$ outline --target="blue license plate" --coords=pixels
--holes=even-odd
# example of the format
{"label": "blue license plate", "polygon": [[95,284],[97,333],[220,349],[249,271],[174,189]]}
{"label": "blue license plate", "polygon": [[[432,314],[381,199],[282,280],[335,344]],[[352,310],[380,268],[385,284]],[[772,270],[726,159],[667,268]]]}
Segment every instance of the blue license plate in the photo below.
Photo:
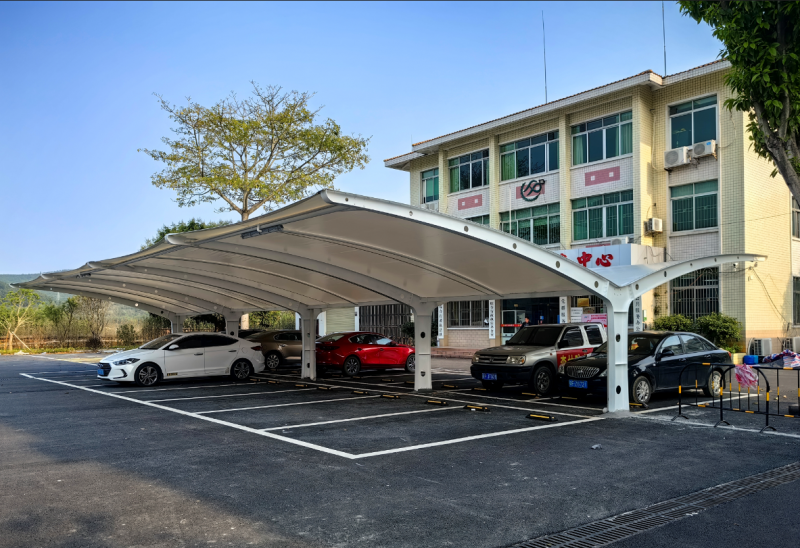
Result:
{"label": "blue license plate", "polygon": [[569,380],[568,384],[570,388],[575,388],[588,389],[588,381],[582,380]]}
{"label": "blue license plate", "polygon": [[497,374],[491,373],[482,373],[482,380],[497,380]]}
{"label": "blue license plate", "polygon": [[100,376],[104,376],[105,374],[104,370],[103,369],[99,369],[98,368],[97,373]]}

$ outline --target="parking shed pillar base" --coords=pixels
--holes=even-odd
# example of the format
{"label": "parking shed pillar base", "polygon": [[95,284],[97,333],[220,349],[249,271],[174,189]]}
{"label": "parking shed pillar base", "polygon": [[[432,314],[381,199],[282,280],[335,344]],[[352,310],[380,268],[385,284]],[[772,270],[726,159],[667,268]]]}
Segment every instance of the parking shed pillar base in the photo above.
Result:
{"label": "parking shed pillar base", "polygon": [[437,305],[436,303],[421,303],[413,307],[415,336],[414,338],[415,350],[414,391],[429,391],[432,389],[431,366],[431,321],[433,312]]}
{"label": "parking shed pillar base", "polygon": [[628,309],[630,301],[621,299],[617,301],[605,300],[608,320],[607,387],[607,404],[608,412],[605,416],[609,416],[616,412],[624,412],[629,411],[628,364]]}
{"label": "parking shed pillar base", "polygon": [[321,311],[320,309],[308,309],[300,312],[300,324],[302,340],[302,347],[301,378],[313,380],[317,380],[316,351],[316,320]]}

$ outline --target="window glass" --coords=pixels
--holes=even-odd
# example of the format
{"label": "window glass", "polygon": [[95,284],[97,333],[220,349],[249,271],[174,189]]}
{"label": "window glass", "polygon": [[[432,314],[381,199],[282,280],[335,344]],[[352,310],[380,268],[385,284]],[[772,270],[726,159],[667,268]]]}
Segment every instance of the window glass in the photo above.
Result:
{"label": "window glass", "polygon": [[620,125],[620,155],[628,154],[632,153],[633,146],[632,131],[632,124],[630,123]]}
{"label": "window glass", "polygon": [[614,125],[618,123],[619,121],[619,115],[615,115],[613,116],[607,117],[603,119],[603,125],[605,126]]}
{"label": "window glass", "polygon": [[515,153],[503,155],[501,161],[501,180],[508,180],[516,178],[516,166]]}
{"label": "window glass", "polygon": [[589,238],[591,239],[603,237],[603,212],[602,208],[594,208],[588,210],[589,214]]}
{"label": "window glass", "polygon": [[711,313],[719,311],[719,274],[717,269],[703,269],[679,277],[670,282],[671,292],[671,313],[676,314],[681,314],[693,320]]}
{"label": "window glass", "polygon": [[694,135],[693,144],[716,139],[716,108],[710,108],[695,112],[694,113]]}
{"label": "window glass", "polygon": [[174,341],[179,338],[183,336],[182,334],[169,334],[153,340],[141,346],[140,348],[150,350],[161,349]]}
{"label": "window glass", "polygon": [[529,175],[529,153],[527,149],[523,150],[518,150],[516,153],[516,169],[517,177],[523,177]]}
{"label": "window glass", "polygon": [[464,164],[460,166],[459,179],[459,186],[460,190],[466,190],[470,188],[470,164]]}
{"label": "window glass", "polygon": [[[375,338],[370,334],[361,334],[354,336],[349,339],[351,343],[356,344],[361,344],[365,345],[367,344],[371,344],[371,341]],[[322,339],[319,340],[322,341]]]}
{"label": "window glass", "polygon": [[800,278],[794,276],[793,281],[793,325],[800,325]]}
{"label": "window glass", "polygon": [[685,196],[693,194],[693,185],[682,185],[684,186],[671,187],[671,197],[674,198]]}
{"label": "window glass", "polygon": [[317,340],[317,342],[334,342],[339,340],[344,337],[345,333],[335,333],[333,334],[327,335],[322,337]]}
{"label": "window glass", "polygon": [[517,236],[523,239],[530,241],[531,239],[531,223],[530,219],[518,221],[517,226]]}
{"label": "window glass", "polygon": [[537,346],[555,346],[563,328],[558,326],[532,326],[522,328],[505,344],[510,345]]}
{"label": "window glass", "polygon": [[560,242],[560,215],[551,215],[549,218],[549,244],[555,244]]}
{"label": "window glass", "polygon": [[518,149],[526,148],[526,147],[530,146],[530,139],[525,139],[523,140],[517,141],[515,144],[515,148]]}
{"label": "window glass", "polygon": [[633,199],[633,190],[631,189],[632,190],[621,191],[620,194],[620,201],[624,202],[627,201],[632,201]]}
{"label": "window glass", "polygon": [[188,349],[203,348],[204,344],[203,337],[199,335],[192,335],[178,341],[177,342],[179,349]]}
{"label": "window glass", "polygon": [[680,114],[681,113],[690,111],[692,108],[692,102],[688,102],[670,107],[670,115]]}
{"label": "window glass", "polygon": [[450,175],[450,192],[457,192],[483,186],[488,183],[488,149],[464,155],[457,158],[453,158],[448,160],[449,171]]}
{"label": "window glass", "polygon": [[513,143],[508,143],[510,144],[501,145],[500,148],[500,152],[502,153],[509,152],[515,150],[515,144]]}
{"label": "window glass", "polygon": [[392,339],[386,337],[382,337],[375,340],[374,344],[382,346],[386,346],[391,344],[393,343]]}
{"label": "window glass", "polygon": [[692,230],[693,228],[693,214],[692,210],[693,206],[693,198],[688,198],[678,199],[672,201],[673,209],[673,231]]}
{"label": "window glass", "polygon": [[580,327],[574,327],[572,328],[568,328],[563,335],[561,341],[567,343],[567,347],[580,347],[584,345],[584,342]]}
{"label": "window glass", "polygon": [[533,243],[540,245],[546,245],[548,242],[548,218],[545,216],[534,219],[533,234]]}
{"label": "window glass", "polygon": [[450,301],[447,306],[448,314],[448,323],[449,327],[488,327],[489,308],[488,301]]}
{"label": "window glass", "polygon": [[478,160],[482,160],[483,156],[483,153],[481,152],[475,152],[477,153],[472,153],[470,156],[470,160],[473,161]]}
{"label": "window glass", "polygon": [[662,345],[661,350],[663,352],[667,350],[672,350],[675,356],[682,355],[684,352],[679,338],[676,334],[671,336],[667,337]]}
{"label": "window glass", "polygon": [[701,99],[693,101],[693,109],[699,109],[707,106],[716,105],[716,96],[712,96]]}
{"label": "window glass", "polygon": [[706,350],[705,346],[701,340],[694,336],[688,335],[681,335],[681,339],[682,339],[687,353],[692,353],[705,352]]}
{"label": "window glass", "polygon": [[716,192],[718,189],[718,181],[714,180],[694,184],[694,194],[700,194],[710,192]]}
{"label": "window glass", "polygon": [[690,146],[692,144],[692,129],[691,125],[692,121],[692,115],[691,113],[680,116],[674,117],[671,120],[672,149],[684,146]]}
{"label": "window glass", "polygon": [[695,229],[709,228],[717,226],[717,194],[710,194],[695,197]]}
{"label": "window glass", "polygon": [[680,186],[671,188],[673,223],[673,231],[690,230],[714,227],[718,226],[717,181],[704,182]]}
{"label": "window glass", "polygon": [[594,325],[589,325],[585,327],[586,334],[590,345],[598,345],[603,343],[602,335],[598,326]]}
{"label": "window glass", "polygon": [[580,199],[576,199],[572,200],[572,205],[573,209],[578,209],[587,207],[586,206],[586,198],[582,198]]}
{"label": "window glass", "polygon": [[460,164],[469,163],[470,161],[470,155],[464,155],[460,157],[459,158],[459,162]]}
{"label": "window glass", "polygon": [[472,188],[478,187],[483,185],[483,162],[481,161],[479,162],[474,162],[471,164],[472,168]]}
{"label": "window glass", "polygon": [[459,171],[459,166],[450,168],[450,193],[458,192],[460,190],[460,186],[459,182],[460,178]]}
{"label": "window glass", "polygon": [[603,205],[603,196],[595,196],[587,198],[587,203],[588,207],[598,207],[602,205]]}
{"label": "window glass", "polygon": [[620,202],[620,192],[615,192],[613,193],[609,193],[602,196],[603,202],[605,204],[612,204]]}
{"label": "window glass", "polygon": [[545,154],[545,145],[540,145],[530,149],[530,174],[544,173],[546,169]]}
{"label": "window glass", "polygon": [[622,235],[633,234],[633,203],[624,203],[633,201],[632,191],[621,191],[608,194],[573,200],[572,205],[574,210],[589,208],[585,211],[575,211],[573,215],[574,230],[573,235],[573,240],[592,239]]}
{"label": "window glass", "polygon": [[556,214],[560,212],[560,204],[558,203],[553,203],[548,206],[548,213],[552,214],[556,212]]}
{"label": "window glass", "polygon": [[603,159],[603,131],[597,131],[588,133],[588,161],[591,162],[598,161]]}
{"label": "window glass", "polygon": [[573,144],[572,148],[573,156],[573,165],[579,165],[587,162],[587,148],[586,143],[587,138],[586,133],[582,135],[577,135],[573,137]]}
{"label": "window glass", "polygon": [[630,111],[620,114],[620,121],[624,122],[625,121],[632,120],[632,113],[633,112]]}
{"label": "window glass", "polygon": [[548,144],[548,153],[549,171],[551,171],[559,169],[559,142],[555,141]]}
{"label": "window glass", "polygon": [[617,214],[617,210],[619,209],[615,206],[611,207],[606,207],[606,236],[616,236],[618,228],[617,223],[618,223]]}
{"label": "window glass", "polygon": [[606,158],[611,158],[615,157],[619,155],[619,137],[618,139],[619,126],[614,126],[616,127],[611,127],[606,130]]}
{"label": "window glass", "polygon": [[627,204],[621,204],[619,207],[619,235],[633,234],[634,223],[633,212],[633,206],[632,202]]}
{"label": "window glass", "polygon": [[[629,335],[628,339],[629,347],[629,354],[634,355],[650,355],[654,354],[658,344],[661,340],[663,336],[657,335],[642,334],[644,335]],[[608,342],[605,342],[595,350],[593,354],[595,356],[607,353]]]}
{"label": "window glass", "polygon": [[588,239],[588,217],[587,210],[573,212],[573,240],[583,240]]}
{"label": "window glass", "polygon": [[597,121],[587,122],[586,126],[588,131],[592,131],[591,130],[600,128],[603,125],[601,120],[595,120]]}

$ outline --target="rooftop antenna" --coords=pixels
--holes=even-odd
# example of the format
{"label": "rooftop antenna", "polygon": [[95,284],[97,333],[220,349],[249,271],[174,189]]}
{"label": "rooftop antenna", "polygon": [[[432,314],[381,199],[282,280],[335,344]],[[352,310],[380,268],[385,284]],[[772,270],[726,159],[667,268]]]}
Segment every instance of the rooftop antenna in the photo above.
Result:
{"label": "rooftop antenna", "polygon": [[545,26],[543,14],[543,9],[540,15],[542,15],[543,37],[543,41],[544,63],[544,72],[545,94],[545,103],[548,103],[547,96],[547,85],[546,62],[546,49],[545,30]]}
{"label": "rooftop antenna", "polygon": [[667,56],[666,51],[665,28],[664,2],[662,0],[662,34],[663,38],[664,56],[664,76],[668,75],[667,74]]}

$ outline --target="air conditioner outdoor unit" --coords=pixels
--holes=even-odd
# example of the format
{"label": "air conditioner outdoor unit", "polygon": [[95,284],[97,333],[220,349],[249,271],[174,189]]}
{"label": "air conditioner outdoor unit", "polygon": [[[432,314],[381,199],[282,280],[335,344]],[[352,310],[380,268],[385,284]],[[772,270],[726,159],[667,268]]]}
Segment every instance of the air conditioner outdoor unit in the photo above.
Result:
{"label": "air conditioner outdoor unit", "polygon": [[751,354],[762,356],[767,356],[773,354],[772,343],[772,339],[753,339],[749,350]]}
{"label": "air conditioner outdoor unit", "polygon": [[792,337],[791,340],[791,347],[792,351],[796,353],[800,352],[800,337]]}
{"label": "air conditioner outdoor unit", "polygon": [[705,142],[695,144],[692,149],[692,157],[697,158],[707,156],[712,156],[716,157],[715,151],[716,151],[716,140],[710,140]]}
{"label": "air conditioner outdoor unit", "polygon": [[664,152],[664,168],[667,170],[683,165],[687,165],[691,162],[690,147],[679,147],[679,148],[668,150]]}
{"label": "air conditioner outdoor unit", "polygon": [[610,241],[611,245],[621,245],[630,243],[628,238],[627,236],[625,237],[615,238]]}
{"label": "air conditioner outdoor unit", "polygon": [[436,202],[429,202],[424,204],[423,205],[424,208],[429,210],[438,211],[438,203]]}
{"label": "air conditioner outdoor unit", "polygon": [[659,233],[663,232],[663,223],[662,219],[656,218],[651,218],[647,220],[647,231],[651,233]]}

